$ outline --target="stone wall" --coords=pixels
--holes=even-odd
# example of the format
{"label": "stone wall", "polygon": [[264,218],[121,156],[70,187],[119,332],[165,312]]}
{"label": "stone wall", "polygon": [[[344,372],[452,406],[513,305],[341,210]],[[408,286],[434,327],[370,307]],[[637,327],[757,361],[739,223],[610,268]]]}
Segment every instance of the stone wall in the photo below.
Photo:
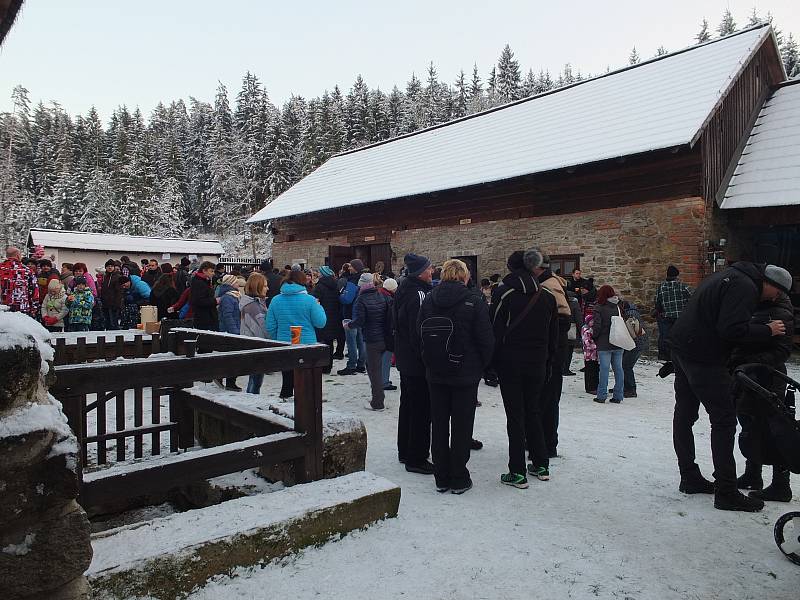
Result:
{"label": "stone wall", "polygon": [[273,264],[278,268],[282,268],[285,264],[304,263],[309,267],[318,267],[325,264],[325,259],[329,256],[329,246],[350,246],[346,236],[323,239],[273,243]]}
{"label": "stone wall", "polygon": [[[475,224],[434,227],[393,232],[391,246],[397,259],[392,268],[399,273],[403,256],[409,251],[429,256],[438,265],[451,256],[477,255],[479,275],[484,278],[493,273],[506,273],[505,259],[512,251],[538,245],[552,255],[579,254],[584,276],[594,277],[597,285],[609,283],[619,292],[645,307],[651,306],[656,286],[664,278],[667,265],[674,264],[681,270],[683,280],[692,285],[698,284],[703,275],[706,203],[699,197],[628,205],[620,207],[525,219],[492,221]],[[311,265],[323,264],[330,245],[347,245],[346,238],[274,243],[276,264],[307,256]]]}
{"label": "stone wall", "polygon": [[[0,313],[0,406],[0,586],[2,599],[36,599],[61,600],[86,598],[88,590],[84,573],[92,559],[89,524],[85,513],[76,502],[78,491],[78,475],[77,442],[67,424],[59,403],[47,394],[45,375],[50,367],[40,356],[49,351],[46,340],[50,335],[31,319],[19,313]],[[27,333],[38,328],[43,334],[38,340]]]}

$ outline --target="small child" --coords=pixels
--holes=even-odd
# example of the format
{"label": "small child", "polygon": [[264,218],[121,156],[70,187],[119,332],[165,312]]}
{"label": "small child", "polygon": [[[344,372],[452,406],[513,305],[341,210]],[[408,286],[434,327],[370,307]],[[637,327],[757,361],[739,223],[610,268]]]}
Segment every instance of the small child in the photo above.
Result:
{"label": "small child", "polygon": [[48,331],[55,332],[61,332],[64,328],[64,319],[68,313],[67,303],[62,283],[56,279],[52,279],[47,285],[47,292],[42,303],[42,323]]}
{"label": "small child", "polygon": [[67,305],[69,309],[69,317],[70,329],[73,331],[89,331],[89,327],[92,321],[92,311],[94,303],[94,297],[91,291],[88,287],[86,278],[81,276],[74,278],[74,291],[67,296]]}
{"label": "small child", "polygon": [[586,393],[596,395],[599,381],[599,365],[598,361],[597,348],[592,336],[593,320],[593,312],[587,312],[584,317],[584,324],[581,330],[581,336],[584,354],[584,380]]}

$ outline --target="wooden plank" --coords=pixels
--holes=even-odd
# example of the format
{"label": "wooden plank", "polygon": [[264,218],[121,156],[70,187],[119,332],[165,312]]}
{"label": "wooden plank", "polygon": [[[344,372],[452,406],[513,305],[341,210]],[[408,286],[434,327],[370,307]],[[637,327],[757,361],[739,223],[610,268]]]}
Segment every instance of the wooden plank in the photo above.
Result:
{"label": "wooden plank", "polygon": [[172,392],[170,408],[174,406],[177,413],[177,419],[172,419],[173,421],[177,420],[178,424],[177,433],[179,447],[183,449],[189,448],[195,446],[194,412],[187,402],[188,392],[177,389]]}
{"label": "wooden plank", "polygon": [[123,335],[117,335],[116,337],[114,351],[114,357],[117,358],[123,356],[125,344],[125,340]]}
{"label": "wooden plank", "polygon": [[321,479],[323,475],[322,464],[323,453],[322,430],[322,368],[294,370],[294,383],[295,389],[294,402],[295,430],[306,434],[306,451],[302,459],[296,461],[296,472],[298,476],[298,481],[307,482]]}
{"label": "wooden plank", "polygon": [[[134,427],[139,428],[143,426],[143,388],[138,386],[134,388]],[[143,434],[139,433],[134,435],[134,458],[142,458],[143,454]]]}
{"label": "wooden plank", "polygon": [[[96,433],[98,437],[102,437],[106,432],[106,402],[98,402],[96,409]],[[97,464],[104,464],[108,461],[106,456],[107,448],[105,440],[100,439],[97,444]],[[104,393],[103,391],[96,392],[99,399]]]}
{"label": "wooden plank", "polygon": [[98,506],[121,497],[140,496],[155,492],[166,491],[198,481],[265,465],[277,464],[303,456],[306,451],[305,440],[302,434],[280,433],[274,435],[255,438],[241,442],[144,461],[85,474],[79,501],[83,507]]}
{"label": "wooden plank", "polygon": [[134,336],[134,358],[140,358],[145,356],[144,349],[143,341],[143,337],[140,333]]}
{"label": "wooden plank", "polygon": [[193,358],[179,357],[159,357],[120,362],[68,365],[55,367],[56,383],[50,388],[54,396],[61,394],[90,393],[98,389],[113,390],[132,388],[144,380],[151,386],[173,387],[176,381],[196,381],[287,370],[299,367],[303,368],[324,367],[330,363],[327,345],[322,344],[242,350],[211,354],[199,354]]}
{"label": "wooden plank", "polygon": [[86,337],[79,337],[76,341],[76,350],[75,352],[76,362],[81,363],[86,362]]}
{"label": "wooden plank", "polygon": [[[116,431],[124,431],[126,427],[126,414],[125,389],[116,393],[115,419],[116,423]],[[125,442],[124,437],[122,440],[118,440],[116,446],[116,457],[117,461],[124,461],[126,452]]]}
{"label": "wooden plank", "polygon": [[180,415],[180,411],[179,402],[176,398],[176,390],[172,390],[169,392],[169,419],[172,425],[169,430],[169,438],[170,452],[177,452],[179,447],[179,441],[178,426]]}
{"label": "wooden plank", "polygon": [[104,335],[101,335],[96,338],[95,349],[96,354],[96,358],[100,360],[111,360],[111,357],[107,355],[106,350],[106,339]]}
{"label": "wooden plank", "polygon": [[191,392],[181,391],[184,405],[191,410],[197,410],[208,414],[256,435],[268,435],[280,430],[280,426],[276,423],[228,405],[223,402],[218,402],[199,396],[192,395]]}
{"label": "wooden plank", "polygon": [[56,339],[54,362],[54,366],[55,365],[65,364],[67,360],[66,341],[63,337],[56,338]]}
{"label": "wooden plank", "polygon": [[[161,409],[160,402],[160,389],[153,387],[151,390],[151,423],[155,424],[159,424],[161,419],[160,414]],[[153,433],[151,440],[151,454],[155,456],[160,455],[160,433]]]}
{"label": "wooden plank", "polygon": [[[165,423],[146,425],[139,427],[135,427],[112,432],[108,432],[102,435],[88,436],[86,439],[87,443],[91,443],[100,441],[115,440],[122,440],[124,445],[124,439],[128,437],[141,436],[158,432],[167,431],[178,424],[173,422],[165,422]],[[124,457],[119,460],[125,460]]]}

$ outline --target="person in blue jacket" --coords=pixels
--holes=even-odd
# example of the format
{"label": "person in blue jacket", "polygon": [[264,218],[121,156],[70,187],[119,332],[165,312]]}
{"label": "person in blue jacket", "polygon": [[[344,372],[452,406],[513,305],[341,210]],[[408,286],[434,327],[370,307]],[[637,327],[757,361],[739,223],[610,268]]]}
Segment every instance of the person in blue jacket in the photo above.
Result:
{"label": "person in blue jacket", "polygon": [[[280,289],[280,293],[274,298],[270,304],[265,321],[265,326],[268,338],[286,342],[292,342],[291,331],[291,326],[301,326],[300,344],[312,344],[317,342],[315,329],[320,329],[324,327],[327,321],[325,311],[316,299],[306,291],[307,275],[301,271],[290,271]],[[293,396],[293,370],[282,372],[283,382],[280,394],[281,399]]]}
{"label": "person in blue jacket", "polygon": [[151,290],[148,284],[142,280],[140,276],[136,275],[131,275],[128,277],[123,276],[118,279],[121,286],[124,304],[120,318],[120,325],[122,329],[135,328],[140,322],[140,307],[148,304],[151,294]]}
{"label": "person in blue jacket", "polygon": [[[219,298],[218,311],[219,331],[231,334],[240,335],[241,316],[239,304],[240,295],[240,291],[238,287],[237,277],[231,274],[227,274],[222,277],[221,282],[217,289],[217,297]],[[233,391],[243,391],[236,383],[236,377],[227,377],[225,384],[225,389]]]}

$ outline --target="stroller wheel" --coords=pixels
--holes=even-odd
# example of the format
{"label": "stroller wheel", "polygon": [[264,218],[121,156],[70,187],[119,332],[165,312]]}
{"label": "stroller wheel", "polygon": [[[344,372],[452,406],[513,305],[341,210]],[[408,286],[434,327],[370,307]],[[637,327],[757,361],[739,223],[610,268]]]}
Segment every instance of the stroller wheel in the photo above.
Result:
{"label": "stroller wheel", "polygon": [[776,523],[774,529],[774,535],[776,543],[783,554],[790,560],[796,564],[800,565],[800,512],[790,512],[781,516]]}

